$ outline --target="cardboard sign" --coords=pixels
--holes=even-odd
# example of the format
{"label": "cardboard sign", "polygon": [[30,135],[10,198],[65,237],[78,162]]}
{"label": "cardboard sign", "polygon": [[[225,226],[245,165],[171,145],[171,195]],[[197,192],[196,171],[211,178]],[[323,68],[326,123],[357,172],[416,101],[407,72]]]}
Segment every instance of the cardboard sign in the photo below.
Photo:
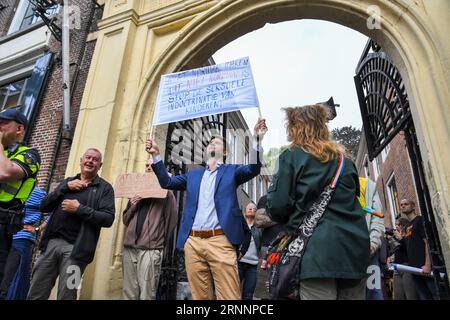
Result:
{"label": "cardboard sign", "polygon": [[247,108],[259,107],[259,105],[249,59],[249,57],[236,60],[220,64],[164,75],[161,78],[153,124],[154,125],[180,121],[210,115],[229,112]]}
{"label": "cardboard sign", "polygon": [[120,198],[118,197],[131,198],[137,194],[144,198],[165,198],[168,191],[160,187],[158,180],[155,174],[152,172],[150,173],[129,173],[120,175],[115,182],[114,187],[115,197]]}

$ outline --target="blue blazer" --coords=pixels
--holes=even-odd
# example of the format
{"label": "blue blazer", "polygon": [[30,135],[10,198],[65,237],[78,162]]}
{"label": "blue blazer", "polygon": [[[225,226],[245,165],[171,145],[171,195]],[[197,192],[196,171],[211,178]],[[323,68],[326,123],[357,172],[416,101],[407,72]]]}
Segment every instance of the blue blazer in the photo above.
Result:
{"label": "blue blazer", "polygon": [[[244,241],[243,216],[239,205],[236,191],[238,186],[250,180],[259,174],[262,166],[258,160],[258,164],[240,165],[230,165],[224,164],[219,166],[216,178],[215,186],[214,201],[220,225],[228,239],[234,245],[241,245]],[[161,160],[152,166],[162,188],[166,189],[187,191],[186,200],[178,234],[176,247],[179,249],[183,248],[191,230],[194,220],[198,205],[199,191],[201,182],[205,168],[194,169],[185,174],[169,177],[166,167]]]}

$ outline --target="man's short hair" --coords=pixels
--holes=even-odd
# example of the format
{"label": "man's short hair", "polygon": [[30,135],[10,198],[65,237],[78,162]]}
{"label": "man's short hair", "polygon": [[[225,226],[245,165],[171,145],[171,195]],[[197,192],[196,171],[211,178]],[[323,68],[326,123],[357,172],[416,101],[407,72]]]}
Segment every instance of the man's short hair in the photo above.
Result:
{"label": "man's short hair", "polygon": [[102,154],[98,149],[91,147],[92,148],[88,148],[83,154],[83,158],[84,156],[89,151],[93,151],[99,154],[100,156],[100,161],[102,161]]}
{"label": "man's short hair", "polygon": [[403,199],[402,198],[401,202],[406,200],[406,201],[412,205],[414,208],[416,206],[415,201],[407,198]]}

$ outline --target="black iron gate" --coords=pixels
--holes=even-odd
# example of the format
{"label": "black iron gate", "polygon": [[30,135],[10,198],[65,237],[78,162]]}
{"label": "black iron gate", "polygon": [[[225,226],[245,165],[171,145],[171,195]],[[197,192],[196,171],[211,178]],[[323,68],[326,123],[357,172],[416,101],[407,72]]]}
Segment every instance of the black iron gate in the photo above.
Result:
{"label": "black iron gate", "polygon": [[446,272],[429,193],[423,168],[422,160],[411,114],[406,88],[400,73],[392,61],[373,40],[369,40],[359,61],[354,79],[361,111],[365,136],[367,142],[369,159],[372,161],[400,131],[404,131],[409,155],[411,161],[420,209],[425,221],[425,229],[430,250],[436,285],[441,299],[449,298],[448,275],[442,280],[439,275],[440,272]]}

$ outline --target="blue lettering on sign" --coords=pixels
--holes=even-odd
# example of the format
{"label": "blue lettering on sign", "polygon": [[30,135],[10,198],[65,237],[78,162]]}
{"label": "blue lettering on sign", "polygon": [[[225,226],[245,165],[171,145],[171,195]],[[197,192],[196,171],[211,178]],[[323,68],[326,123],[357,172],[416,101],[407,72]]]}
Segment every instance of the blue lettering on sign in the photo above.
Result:
{"label": "blue lettering on sign", "polygon": [[226,90],[236,89],[239,88],[244,87],[245,83],[245,79],[240,79],[242,80],[234,80],[230,82],[223,82],[207,86],[206,91],[207,95],[214,92],[218,92]]}

